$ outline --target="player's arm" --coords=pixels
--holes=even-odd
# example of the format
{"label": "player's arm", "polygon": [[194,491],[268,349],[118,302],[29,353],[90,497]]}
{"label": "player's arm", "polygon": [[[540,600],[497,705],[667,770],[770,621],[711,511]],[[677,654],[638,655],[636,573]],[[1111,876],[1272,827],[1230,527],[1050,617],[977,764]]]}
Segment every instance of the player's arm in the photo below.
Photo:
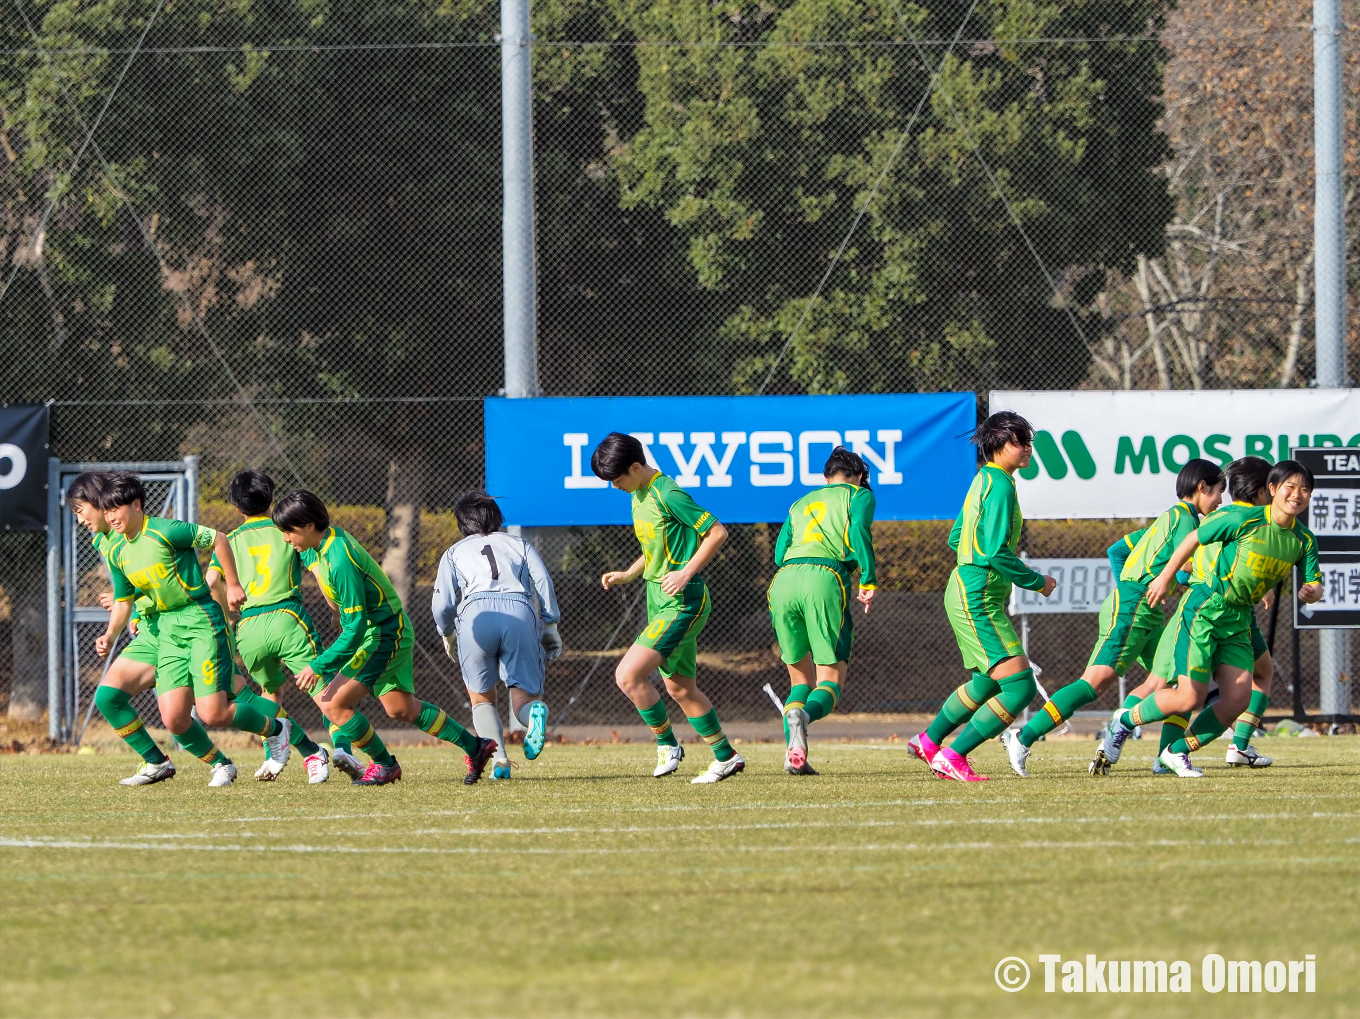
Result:
{"label": "player's arm", "polygon": [[669,595],[679,594],[693,577],[699,574],[712,559],[727,537],[727,530],[712,514],[702,508],[683,490],[676,488],[664,494],[659,494],[659,500],[667,513],[681,524],[693,528],[702,538],[701,544],[687,563],[678,570],[672,571],[662,578],[661,589]]}
{"label": "player's arm", "polygon": [[110,617],[105,632],[95,639],[95,650],[100,657],[106,657],[116,636],[126,628],[131,617],[137,592],[120,567],[110,560],[106,560],[112,583],[114,600],[110,609]]}
{"label": "player's arm", "polygon": [[786,518],[777,536],[774,553],[774,564],[777,569],[783,566],[786,553],[792,542],[792,517],[790,513]]}
{"label": "player's arm", "polygon": [[994,485],[981,501],[978,529],[978,542],[989,566],[1018,586],[1048,595],[1056,585],[1055,581],[1036,572],[1011,550],[1008,539],[1013,516],[1014,491],[1012,486]]}
{"label": "player's arm", "polygon": [[951,529],[948,540],[949,548],[957,554],[961,539],[963,523],[963,510],[961,509]]}
{"label": "player's arm", "polygon": [[540,641],[549,660],[555,659],[563,653],[564,646],[557,627],[561,616],[552,580],[545,563],[535,548],[525,541],[525,559],[533,586],[538,598],[543,629],[540,635]]}
{"label": "player's arm", "polygon": [[228,607],[232,611],[239,609],[246,599],[246,594],[239,580],[235,558],[226,534],[222,532],[213,531],[214,560],[218,565],[225,581],[225,594]]}
{"label": "player's arm", "polygon": [[877,502],[869,489],[860,489],[854,493],[850,502],[847,532],[847,549],[852,553],[860,571],[860,589],[857,596],[867,614],[876,592],[876,561],[873,547],[872,524]]}
{"label": "player's arm", "polygon": [[1177,581],[1177,576],[1193,555],[1203,541],[1202,527],[1189,533],[1176,548],[1162,570],[1149,586],[1146,598],[1148,604],[1154,607],[1160,604]]}
{"label": "player's arm", "polygon": [[452,557],[447,550],[441,557],[431,599],[431,611],[448,657],[457,661],[455,638],[458,588],[456,572],[452,564]]}
{"label": "player's arm", "polygon": [[642,575],[646,563],[645,556],[640,555],[625,571],[609,571],[602,575],[601,580],[602,586],[606,590],[617,584],[630,583]]}
{"label": "player's arm", "polygon": [[1110,561],[1115,579],[1120,576],[1127,560],[1147,529],[1143,528],[1128,534],[1120,538],[1107,549],[1107,557]]}
{"label": "player's arm", "polygon": [[1301,528],[1304,545],[1304,549],[1300,566],[1304,583],[1300,586],[1298,597],[1301,602],[1308,604],[1319,602],[1324,596],[1323,578],[1317,556],[1317,544],[1315,536],[1307,528]]}
{"label": "player's arm", "polygon": [[361,571],[346,556],[334,558],[330,563],[329,579],[336,598],[340,632],[335,641],[323,650],[297,677],[298,685],[310,690],[310,683],[304,686],[305,673],[310,672],[316,677],[327,678],[340,670],[362,646],[367,628],[367,619]]}

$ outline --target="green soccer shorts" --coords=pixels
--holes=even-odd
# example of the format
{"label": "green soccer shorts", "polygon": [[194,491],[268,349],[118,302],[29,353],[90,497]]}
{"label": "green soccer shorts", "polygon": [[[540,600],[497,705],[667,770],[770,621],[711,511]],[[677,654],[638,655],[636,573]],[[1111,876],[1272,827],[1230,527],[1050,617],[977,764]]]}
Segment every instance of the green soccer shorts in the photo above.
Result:
{"label": "green soccer shorts", "polygon": [[1136,582],[1121,581],[1102,604],[1099,616],[1099,635],[1087,665],[1111,667],[1121,678],[1135,662],[1148,669],[1152,664],[1159,641],[1166,624],[1163,611],[1148,605],[1145,599],[1146,587]]}
{"label": "green soccer shorts", "polygon": [[394,690],[414,694],[413,675],[413,651],[414,645],[410,620],[403,611],[398,620],[385,627],[369,626],[360,649],[339,672],[340,678],[356,680],[369,689],[376,698]]}
{"label": "green soccer shorts", "polygon": [[1207,599],[1196,614],[1190,628],[1190,642],[1187,673],[1192,681],[1207,684],[1214,676],[1219,665],[1226,665],[1252,673],[1255,660],[1251,634],[1252,609],[1226,603],[1220,595],[1214,594]]}
{"label": "green soccer shorts", "polygon": [[634,642],[659,652],[662,658],[659,671],[666,680],[675,675],[692,678],[697,674],[697,638],[706,625],[711,609],[711,602],[706,584],[701,578],[695,578],[676,596],[665,594],[658,582],[647,581],[646,593],[648,624]]}
{"label": "green soccer shorts", "polygon": [[235,669],[229,627],[219,605],[213,600],[203,600],[157,615],[156,693],[158,697],[176,688],[192,688],[195,699],[224,692],[230,694]]}
{"label": "green soccer shorts", "polygon": [[767,597],[770,615],[780,648],[782,660],[788,664],[800,663],[810,652],[816,665],[830,666],[849,660],[853,636],[853,610],[849,593],[851,584],[849,571],[844,564],[830,560],[790,562],[778,570],[770,586]]}
{"label": "green soccer shorts", "polygon": [[154,618],[142,618],[137,621],[137,630],[131,642],[118,654],[118,658],[150,666],[154,669],[157,664],[158,645],[159,641],[158,629]]}
{"label": "green soccer shorts", "polygon": [[967,669],[986,673],[1004,660],[1024,653],[1018,636],[1006,612],[1006,605],[1011,593],[1012,583],[1001,574],[981,566],[963,564],[955,567],[949,578],[944,600],[945,609]]}
{"label": "green soccer shorts", "polygon": [[295,675],[317,657],[320,647],[317,631],[307,610],[297,603],[288,603],[241,618],[236,627],[236,647],[248,672],[266,693],[275,693],[284,683],[286,679],[283,666]]}

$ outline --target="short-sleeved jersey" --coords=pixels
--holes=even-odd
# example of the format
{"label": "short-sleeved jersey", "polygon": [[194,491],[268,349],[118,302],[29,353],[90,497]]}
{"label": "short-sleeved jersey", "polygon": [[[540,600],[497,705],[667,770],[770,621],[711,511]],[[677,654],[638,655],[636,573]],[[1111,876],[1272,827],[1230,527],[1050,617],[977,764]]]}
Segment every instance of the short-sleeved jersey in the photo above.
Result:
{"label": "short-sleeved jersey", "polygon": [[1270,505],[1243,507],[1235,504],[1209,516],[1197,531],[1201,544],[1223,543],[1214,565],[1209,587],[1229,604],[1251,608],[1276,584],[1288,576],[1295,564],[1299,564],[1306,584],[1322,579],[1318,563],[1316,538],[1306,526],[1295,519],[1288,528],[1274,523]]}
{"label": "short-sleeved jersey", "polygon": [[[92,537],[92,545],[105,561],[106,565],[112,568],[110,557],[118,544],[124,539],[112,530],[105,532],[93,532]],[[154,601],[145,595],[136,597],[132,614],[130,618],[134,621],[153,618],[156,610]]]}
{"label": "short-sleeved jersey", "polygon": [[[1221,541],[1199,545],[1193,554],[1189,567],[1189,584],[1209,584],[1213,578],[1218,557],[1223,547]],[[1253,508],[1252,502],[1235,501],[1228,507],[1223,507],[1204,518],[1203,524],[1207,524],[1219,513],[1225,512],[1231,507]]]}
{"label": "short-sleeved jersey", "polygon": [[138,534],[121,536],[123,540],[114,546],[108,558],[116,599],[129,600],[141,593],[151,599],[157,612],[166,612],[211,599],[195,550],[212,547],[217,535],[214,529],[188,522],[147,516]]}
{"label": "short-sleeved jersey", "polygon": [[668,573],[686,566],[716,521],[712,514],[701,508],[672,478],[657,472],[646,486],[633,493],[631,506],[635,533],[640,543],[645,562],[643,576],[647,581],[660,582]]}
{"label": "short-sleeved jersey", "polygon": [[340,610],[341,635],[314,660],[311,668],[320,675],[334,673],[346,664],[359,649],[369,626],[399,630],[402,626],[403,610],[399,596],[377,563],[358,541],[340,528],[332,526],[326,533],[319,548],[302,553],[302,565],[314,571],[325,594]]}
{"label": "short-sleeved jersey", "polygon": [[1176,549],[1199,524],[1199,513],[1192,505],[1182,499],[1158,517],[1142,534],[1126,561],[1120,574],[1121,581],[1150,584],[1161,571]]}
{"label": "short-sleeved jersey", "polygon": [[[283,602],[300,600],[302,567],[297,553],[269,517],[256,516],[248,518],[227,536],[235,559],[240,582],[246,593],[246,600],[241,609],[242,619]],[[222,571],[215,554],[208,568]]]}
{"label": "short-sleeved jersey", "polygon": [[775,564],[782,567],[785,561],[803,559],[829,559],[857,565],[861,573],[860,587],[871,589],[876,586],[875,560],[872,539],[872,525],[876,502],[871,489],[845,483],[824,486],[806,494],[793,504],[777,538],[775,552]]}
{"label": "short-sleeved jersey", "polygon": [[469,536],[449,547],[441,558],[432,597],[432,611],[441,635],[451,632],[456,613],[469,598],[484,594],[522,595],[533,604],[536,594],[540,619],[545,624],[557,623],[560,618],[554,587],[545,564],[535,548],[521,538],[504,532],[494,532],[489,534]]}
{"label": "short-sleeved jersey", "polygon": [[957,566],[972,565],[993,569],[1017,585],[1031,590],[1042,590],[1045,578],[1027,566],[1016,553],[1020,541],[1023,519],[1012,477],[1008,472],[990,461],[981,468],[971,484],[962,509],[951,531],[949,545],[957,554]]}

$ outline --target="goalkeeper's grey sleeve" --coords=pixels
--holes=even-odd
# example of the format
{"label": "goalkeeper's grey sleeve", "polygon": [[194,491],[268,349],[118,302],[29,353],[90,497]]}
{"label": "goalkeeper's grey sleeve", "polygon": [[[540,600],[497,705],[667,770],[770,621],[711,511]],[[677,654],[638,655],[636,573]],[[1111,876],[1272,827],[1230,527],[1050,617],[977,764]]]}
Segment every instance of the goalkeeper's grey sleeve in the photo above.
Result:
{"label": "goalkeeper's grey sleeve", "polygon": [[458,594],[458,582],[451,556],[447,550],[440,558],[436,581],[433,589],[431,608],[435,623],[441,636],[447,636],[454,633],[456,621]]}
{"label": "goalkeeper's grey sleeve", "polygon": [[545,626],[558,623],[561,617],[560,610],[556,597],[553,582],[545,564],[538,552],[531,544],[525,542],[525,557],[533,584],[539,600],[541,621]]}

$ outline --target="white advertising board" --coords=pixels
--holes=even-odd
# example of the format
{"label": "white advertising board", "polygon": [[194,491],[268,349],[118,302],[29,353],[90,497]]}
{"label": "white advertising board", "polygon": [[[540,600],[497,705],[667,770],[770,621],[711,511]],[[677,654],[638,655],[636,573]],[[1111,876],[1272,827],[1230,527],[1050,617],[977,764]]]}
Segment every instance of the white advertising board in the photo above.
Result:
{"label": "white advertising board", "polygon": [[1107,391],[995,391],[990,394],[989,413],[1010,409],[1026,417],[1036,428],[1035,454],[1030,467],[1016,475],[1020,503],[1026,518],[1041,519],[1155,517],[1175,502],[1174,477],[1189,458],[1202,457],[1224,464],[1244,455],[1259,455],[1275,463],[1296,446],[1360,447],[1360,389],[1342,390]]}
{"label": "white advertising board", "polygon": [[1026,558],[1027,564],[1036,571],[1057,581],[1057,587],[1047,599],[1039,592],[1013,586],[1008,612],[1013,615],[1097,613],[1115,583],[1109,559],[1060,558]]}

